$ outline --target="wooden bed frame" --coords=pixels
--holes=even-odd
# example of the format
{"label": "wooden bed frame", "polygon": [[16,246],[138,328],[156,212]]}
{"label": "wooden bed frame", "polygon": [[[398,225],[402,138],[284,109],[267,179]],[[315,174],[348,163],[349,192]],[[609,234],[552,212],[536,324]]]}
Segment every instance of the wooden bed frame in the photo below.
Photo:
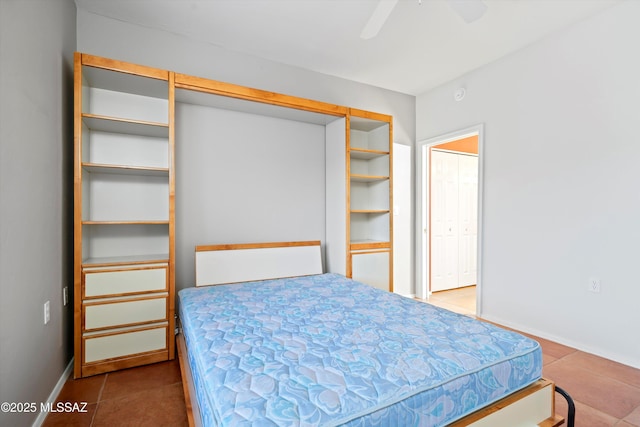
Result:
{"label": "wooden bed frame", "polygon": [[[261,280],[318,274],[322,274],[321,249],[320,241],[307,241],[303,242],[289,242],[196,246],[196,286],[204,286],[255,280]],[[467,416],[451,424],[450,427],[506,427],[529,426],[555,427],[564,424],[564,418],[555,414],[555,385],[551,380],[541,379],[533,384]],[[188,361],[186,341],[180,332],[176,338],[189,426],[200,426],[201,418],[190,367]]]}

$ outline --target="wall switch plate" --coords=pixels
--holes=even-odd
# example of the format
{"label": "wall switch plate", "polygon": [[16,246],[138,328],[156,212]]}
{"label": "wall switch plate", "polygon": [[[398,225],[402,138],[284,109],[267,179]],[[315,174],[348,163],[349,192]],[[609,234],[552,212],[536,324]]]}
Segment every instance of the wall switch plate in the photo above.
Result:
{"label": "wall switch plate", "polygon": [[49,323],[50,319],[50,301],[46,301],[44,304],[44,323],[45,325]]}
{"label": "wall switch plate", "polygon": [[590,292],[596,293],[600,293],[601,289],[601,284],[600,279],[596,278],[590,278],[588,284],[588,288]]}

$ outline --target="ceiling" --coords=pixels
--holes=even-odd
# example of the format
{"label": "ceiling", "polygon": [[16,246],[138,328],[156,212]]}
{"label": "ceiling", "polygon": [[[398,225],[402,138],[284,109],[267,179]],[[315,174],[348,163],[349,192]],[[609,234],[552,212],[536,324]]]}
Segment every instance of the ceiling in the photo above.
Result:
{"label": "ceiling", "polygon": [[[488,7],[486,13],[475,22],[467,23],[455,12],[447,0],[399,0],[376,37],[366,40],[359,35],[376,7],[378,0],[75,0],[78,9],[138,25],[160,29],[210,43],[221,48],[409,94],[416,95],[460,76],[530,44],[576,22],[598,13],[623,0],[483,0]],[[461,2],[478,0],[456,0]]]}

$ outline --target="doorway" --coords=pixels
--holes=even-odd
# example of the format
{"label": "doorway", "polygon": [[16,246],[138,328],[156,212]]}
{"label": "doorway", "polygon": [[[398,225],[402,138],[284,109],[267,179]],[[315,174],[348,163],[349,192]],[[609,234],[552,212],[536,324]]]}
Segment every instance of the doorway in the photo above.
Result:
{"label": "doorway", "polygon": [[[418,197],[417,214],[419,227],[417,253],[417,297],[429,300],[433,292],[443,291],[454,294],[464,288],[466,294],[475,293],[475,314],[479,315],[481,311],[481,276],[480,272],[481,238],[482,171],[483,125],[478,125],[441,136],[418,142],[416,159],[417,163],[416,185]],[[444,294],[439,292],[439,299]]]}
{"label": "doorway", "polygon": [[429,249],[429,289],[431,293],[476,285],[477,265],[477,147],[477,134],[463,138],[429,147],[430,160],[428,177],[429,183],[428,239]]}

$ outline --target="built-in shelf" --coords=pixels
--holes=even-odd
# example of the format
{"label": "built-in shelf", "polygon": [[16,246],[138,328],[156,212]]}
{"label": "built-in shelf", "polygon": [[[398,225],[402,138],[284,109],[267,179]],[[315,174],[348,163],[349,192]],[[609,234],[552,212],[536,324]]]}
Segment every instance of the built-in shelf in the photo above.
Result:
{"label": "built-in shelf", "polygon": [[391,164],[392,152],[391,117],[381,114],[351,109],[349,121],[348,156],[348,217],[349,241],[348,275],[357,280],[387,290],[392,290],[392,219]]}
{"label": "built-in shelf", "polygon": [[350,148],[350,154],[351,158],[355,159],[370,160],[379,157],[389,155],[388,151],[375,150],[358,148]]}
{"label": "built-in shelf", "polygon": [[[76,321],[74,327],[74,377],[78,378],[130,367],[172,359],[175,354],[173,328],[175,307],[174,200],[173,158],[174,144],[171,74],[167,71],[84,54],[76,53],[74,72],[74,242],[74,309]],[[126,313],[136,313],[134,317],[127,317]],[[131,295],[140,296],[134,300]]]}
{"label": "built-in shelf", "polygon": [[87,113],[83,113],[82,118],[87,127],[92,130],[113,133],[118,133],[145,136],[167,138],[169,133],[169,125],[165,123],[128,119],[94,114]]}
{"label": "built-in shelf", "polygon": [[390,242],[386,241],[369,239],[358,239],[350,241],[350,249],[353,251],[357,250],[378,249],[387,249],[391,247]]}
{"label": "built-in shelf", "polygon": [[101,221],[89,220],[85,220],[81,222],[84,225],[165,225],[169,224],[169,220],[152,220],[148,221],[144,220],[123,220]]}
{"label": "built-in shelf", "polygon": [[84,55],[86,60],[87,59],[97,66],[82,66],[82,75],[84,80],[89,87],[134,94],[146,97],[157,98],[166,98],[168,90],[168,72],[164,70],[155,69],[143,66],[133,66],[133,71],[131,64],[124,64],[124,68],[116,61]]}
{"label": "built-in shelf", "polygon": [[147,255],[121,256],[107,257],[93,257],[87,258],[82,261],[83,267],[109,266],[122,265],[150,264],[157,263],[169,263],[169,254],[149,254]]}
{"label": "built-in shelf", "polygon": [[389,176],[366,175],[356,174],[351,174],[351,180],[355,182],[372,182],[388,180]]}
{"label": "built-in shelf", "polygon": [[88,163],[82,163],[83,170],[93,173],[103,173],[140,175],[157,176],[169,176],[169,168],[162,168],[139,166],[119,165]]}
{"label": "built-in shelf", "polygon": [[353,214],[386,214],[390,212],[389,209],[352,209],[350,212]]}

